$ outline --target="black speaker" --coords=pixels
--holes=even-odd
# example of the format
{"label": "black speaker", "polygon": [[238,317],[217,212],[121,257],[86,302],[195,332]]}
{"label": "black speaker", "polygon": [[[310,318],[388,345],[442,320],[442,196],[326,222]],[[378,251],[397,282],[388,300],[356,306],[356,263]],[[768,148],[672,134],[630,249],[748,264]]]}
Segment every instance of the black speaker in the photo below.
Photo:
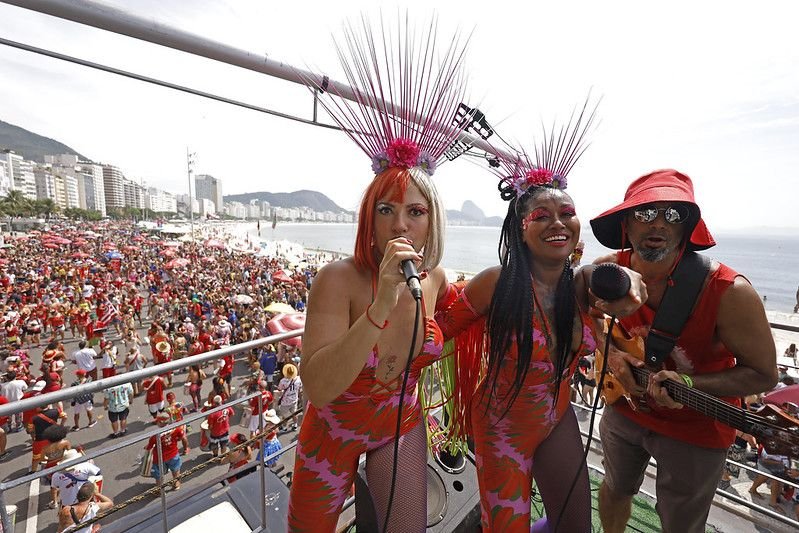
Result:
{"label": "black speaker", "polygon": [[[453,533],[468,533],[480,531],[480,505],[475,463],[473,453],[464,456],[436,458],[428,455],[427,468],[427,488],[428,532]],[[356,531],[370,533],[379,531],[383,524],[378,521],[366,478],[364,465],[360,465],[355,482]],[[402,509],[394,507],[390,513],[401,513]]]}

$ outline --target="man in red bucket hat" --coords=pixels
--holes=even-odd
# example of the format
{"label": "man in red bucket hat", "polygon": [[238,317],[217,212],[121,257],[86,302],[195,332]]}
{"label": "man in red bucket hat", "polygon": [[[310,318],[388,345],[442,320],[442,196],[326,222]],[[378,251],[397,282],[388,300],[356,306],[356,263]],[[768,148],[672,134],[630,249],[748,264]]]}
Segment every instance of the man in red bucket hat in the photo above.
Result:
{"label": "man in red bucket hat", "polygon": [[[667,379],[738,405],[736,398],[769,390],[777,383],[775,346],[760,297],[745,278],[718,261],[706,260],[694,253],[716,245],[696,203],[691,178],[677,171],[666,168],[636,179],[628,188],[623,202],[590,221],[594,234],[601,244],[619,251],[596,262],[614,262],[639,272],[647,286],[648,300],[636,313],[618,320],[619,330],[646,340],[648,358],[657,339],[664,339],[663,330],[651,327],[662,303],[666,314],[688,316],[681,332],[677,326],[660,350],[664,358],[654,366],[646,388],[637,385],[630,366],[644,367],[644,361],[611,345],[606,367],[634,397],[646,401],[616,402],[606,410],[600,424],[606,473],[599,493],[599,510],[604,531],[611,533],[623,531],[629,518],[632,498],[638,492],[650,457],[654,457],[658,463],[657,508],[665,532],[703,532],[710,506],[725,463],[727,448],[733,443],[736,430],[674,401],[662,385]],[[699,296],[674,297],[689,293],[683,289],[694,280]]]}

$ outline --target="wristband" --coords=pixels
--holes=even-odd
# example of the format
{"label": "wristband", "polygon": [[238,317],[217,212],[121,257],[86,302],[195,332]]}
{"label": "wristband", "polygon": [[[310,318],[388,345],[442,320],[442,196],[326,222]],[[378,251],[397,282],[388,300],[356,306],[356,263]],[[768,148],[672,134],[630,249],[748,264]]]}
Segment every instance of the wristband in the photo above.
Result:
{"label": "wristband", "polygon": [[382,330],[386,328],[389,324],[389,320],[385,320],[382,326],[377,323],[373,320],[369,314],[369,310],[371,306],[371,303],[367,308],[365,314],[369,322],[379,329]]}
{"label": "wristband", "polygon": [[693,381],[691,377],[689,375],[685,374],[680,374],[680,377],[689,388],[693,388]]}

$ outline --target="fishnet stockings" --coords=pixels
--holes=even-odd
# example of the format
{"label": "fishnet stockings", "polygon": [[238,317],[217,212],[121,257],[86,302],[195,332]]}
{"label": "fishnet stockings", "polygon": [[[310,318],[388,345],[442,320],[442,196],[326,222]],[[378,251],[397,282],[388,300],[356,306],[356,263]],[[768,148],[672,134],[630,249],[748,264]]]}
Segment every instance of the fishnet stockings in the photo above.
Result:
{"label": "fishnet stockings", "polygon": [[[390,518],[386,533],[403,533],[424,532],[427,524],[427,469],[426,462],[427,454],[426,431],[423,423],[419,423],[410,431],[399,439],[397,476]],[[393,440],[385,445],[367,453],[366,464],[367,481],[374,504],[379,527],[383,527],[385,519],[391,487],[391,475],[394,457],[393,450],[394,444]]]}

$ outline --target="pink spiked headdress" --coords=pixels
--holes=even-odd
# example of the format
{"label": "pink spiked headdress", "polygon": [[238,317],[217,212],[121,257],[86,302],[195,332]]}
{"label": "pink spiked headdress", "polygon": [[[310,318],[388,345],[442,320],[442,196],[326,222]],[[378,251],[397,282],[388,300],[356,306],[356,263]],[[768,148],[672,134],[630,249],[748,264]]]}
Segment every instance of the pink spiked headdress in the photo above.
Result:
{"label": "pink spiked headdress", "polygon": [[564,190],[567,186],[567,175],[588,147],[585,137],[593,124],[598,103],[588,112],[589,99],[587,98],[579,113],[573,112],[568,122],[557,130],[554,124],[548,131],[544,129],[541,142],[534,147],[534,157],[530,156],[526,151],[518,149],[512,150],[519,155],[515,158],[500,157],[493,159],[492,172],[500,177],[499,189],[503,200],[509,200],[519,197],[531,187],[547,187]]}
{"label": "pink spiked headdress", "polygon": [[437,20],[432,19],[426,31],[417,31],[410,26],[407,17],[398,17],[397,28],[389,28],[381,18],[378,35],[373,30],[367,17],[362,16],[358,28],[351,23],[344,24],[343,45],[334,42],[346,78],[356,97],[354,102],[341,97],[333,87],[323,87],[312,83],[321,94],[319,101],[339,126],[372,159],[372,169],[376,175],[391,167],[408,168],[418,167],[429,175],[433,174],[445,151],[456,139],[469,121],[454,121],[458,105],[463,99],[465,88],[463,61],[465,47],[456,34],[443,52],[437,48]]}

